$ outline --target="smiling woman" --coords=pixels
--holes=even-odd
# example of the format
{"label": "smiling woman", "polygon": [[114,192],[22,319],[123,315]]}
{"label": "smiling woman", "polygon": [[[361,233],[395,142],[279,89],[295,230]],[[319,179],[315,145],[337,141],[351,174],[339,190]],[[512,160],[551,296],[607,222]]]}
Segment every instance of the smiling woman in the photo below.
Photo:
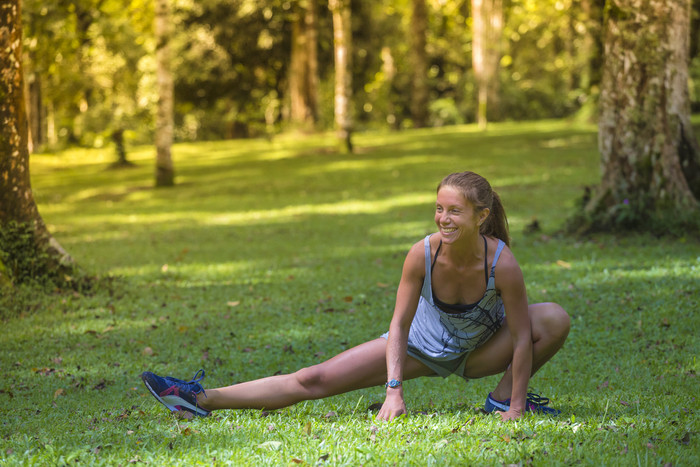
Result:
{"label": "smiling woman", "polygon": [[438,186],[435,219],[438,230],[415,243],[406,256],[388,334],[347,350],[324,362],[298,371],[205,391],[201,383],[205,373],[201,369],[190,382],[145,371],[141,379],[154,397],[172,411],[184,410],[204,417],[213,410],[252,408],[276,409],[307,400],[318,399],[384,383],[387,397],[377,417],[389,420],[406,413],[403,382],[418,377],[459,375],[465,380],[503,373],[502,379],[488,396],[484,408],[487,412],[502,411],[502,420],[519,418],[527,411],[556,415],[560,411],[547,407],[548,399],[526,392],[530,377],[562,347],[569,330],[569,316],[559,305],[551,303],[528,305],[523,277],[519,266],[508,246],[509,241],[506,216],[499,197],[484,178],[470,171],[448,175]]}

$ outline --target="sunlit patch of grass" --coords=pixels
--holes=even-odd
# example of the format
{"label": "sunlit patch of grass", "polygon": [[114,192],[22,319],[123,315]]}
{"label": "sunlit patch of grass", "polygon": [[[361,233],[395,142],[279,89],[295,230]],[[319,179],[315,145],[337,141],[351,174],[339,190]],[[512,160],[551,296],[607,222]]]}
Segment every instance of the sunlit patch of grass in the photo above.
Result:
{"label": "sunlit patch of grass", "polygon": [[[694,465],[700,463],[697,414],[698,296],[700,245],[693,239],[668,240],[641,236],[564,239],[555,235],[585,185],[595,184],[599,176],[595,128],[553,121],[495,124],[484,134],[473,125],[390,133],[358,133],[356,154],[337,155],[332,134],[175,145],[173,149],[178,185],[171,189],[153,189],[154,150],[148,147],[130,148],[133,169],[108,170],[114,156],[109,149],[69,151],[32,156],[32,181],[41,213],[53,233],[87,271],[104,277],[95,290],[72,294],[19,290],[21,316],[4,319],[0,358],[5,377],[0,389],[0,402],[12,409],[0,424],[0,465],[124,464],[347,465],[648,464]],[[391,423],[377,423],[368,407],[383,400],[383,388],[371,388],[277,411],[223,411],[210,418],[189,422],[175,419],[154,402],[137,377],[145,368],[187,379],[203,366],[207,372],[206,387],[219,386],[314,364],[356,344],[381,335],[388,327],[405,252],[433,228],[434,190],[444,174],[470,169],[485,175],[501,195],[511,222],[512,247],[525,275],[530,302],[555,301],[562,304],[572,316],[572,330],[564,350],[532,379],[532,388],[548,396],[563,413],[559,418],[529,416],[508,425],[478,411],[497,378],[474,380],[427,378],[406,382],[405,394],[411,415]],[[536,218],[544,230],[527,236],[522,230]]]}

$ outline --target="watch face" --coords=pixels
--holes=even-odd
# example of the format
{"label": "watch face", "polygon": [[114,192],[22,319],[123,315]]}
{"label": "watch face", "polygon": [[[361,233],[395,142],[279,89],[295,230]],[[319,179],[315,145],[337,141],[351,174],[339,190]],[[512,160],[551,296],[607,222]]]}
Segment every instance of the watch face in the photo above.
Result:
{"label": "watch face", "polygon": [[397,380],[393,379],[387,383],[387,386],[391,388],[395,388],[401,385],[401,382]]}

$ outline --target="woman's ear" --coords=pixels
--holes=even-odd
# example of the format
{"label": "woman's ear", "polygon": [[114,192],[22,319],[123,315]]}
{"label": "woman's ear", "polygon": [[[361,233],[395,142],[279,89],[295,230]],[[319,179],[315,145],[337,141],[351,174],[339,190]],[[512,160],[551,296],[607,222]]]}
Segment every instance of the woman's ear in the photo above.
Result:
{"label": "woman's ear", "polygon": [[490,214],[490,210],[489,208],[485,208],[481,210],[479,214],[479,220],[478,225],[481,226],[485,221],[489,215]]}

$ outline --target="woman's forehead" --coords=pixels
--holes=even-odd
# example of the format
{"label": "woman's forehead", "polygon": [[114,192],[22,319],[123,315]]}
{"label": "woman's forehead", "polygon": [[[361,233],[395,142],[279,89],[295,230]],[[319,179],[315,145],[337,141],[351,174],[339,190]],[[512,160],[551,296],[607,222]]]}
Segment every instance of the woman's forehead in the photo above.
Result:
{"label": "woman's forehead", "polygon": [[446,205],[456,205],[467,206],[472,204],[465,196],[460,189],[450,186],[445,186],[440,188],[439,192],[437,194],[437,204]]}

